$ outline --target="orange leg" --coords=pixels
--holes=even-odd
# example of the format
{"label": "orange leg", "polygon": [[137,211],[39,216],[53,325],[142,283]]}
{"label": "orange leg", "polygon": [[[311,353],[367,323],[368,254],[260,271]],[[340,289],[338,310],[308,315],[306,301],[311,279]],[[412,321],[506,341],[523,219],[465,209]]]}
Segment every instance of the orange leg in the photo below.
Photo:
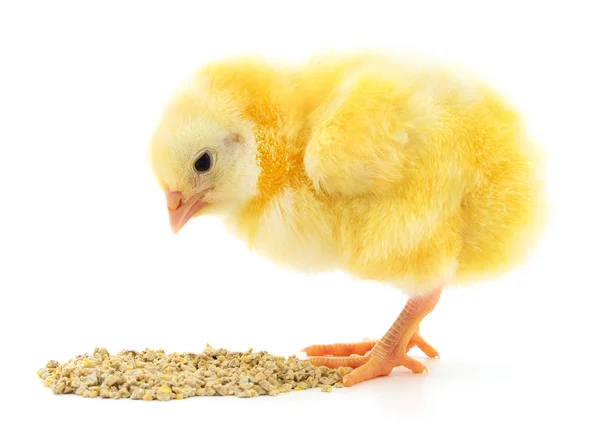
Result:
{"label": "orange leg", "polygon": [[335,368],[345,366],[355,368],[343,378],[344,386],[350,386],[380,376],[389,375],[394,367],[403,366],[416,373],[426,372],[425,366],[406,354],[415,345],[431,358],[439,356],[438,352],[421,337],[418,331],[421,321],[432,311],[439,300],[441,290],[437,290],[425,295],[409,299],[402,312],[381,340],[356,343],[344,343],[328,345],[316,345],[307,347],[303,351],[312,357],[308,359],[313,365],[330,367]]}

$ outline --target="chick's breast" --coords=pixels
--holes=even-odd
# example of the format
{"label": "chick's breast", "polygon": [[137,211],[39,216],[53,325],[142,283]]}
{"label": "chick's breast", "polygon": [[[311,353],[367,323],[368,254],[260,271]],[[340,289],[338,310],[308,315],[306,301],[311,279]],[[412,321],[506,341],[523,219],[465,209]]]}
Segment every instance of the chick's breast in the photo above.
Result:
{"label": "chick's breast", "polygon": [[270,199],[258,220],[252,239],[255,249],[260,253],[284,266],[310,272],[332,270],[339,264],[338,247],[334,237],[335,223],[335,213],[327,207],[326,203],[316,196],[308,186],[286,187],[278,194]]}

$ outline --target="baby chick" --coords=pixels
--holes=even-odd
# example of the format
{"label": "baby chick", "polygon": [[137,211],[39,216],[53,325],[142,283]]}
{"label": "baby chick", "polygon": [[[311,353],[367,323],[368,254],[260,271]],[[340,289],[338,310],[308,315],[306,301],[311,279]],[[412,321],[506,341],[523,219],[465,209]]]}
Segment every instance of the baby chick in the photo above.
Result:
{"label": "baby chick", "polygon": [[537,176],[538,156],[517,114],[489,87],[463,73],[436,66],[414,63],[379,54],[364,53],[317,57],[302,65],[282,65],[257,58],[236,58],[212,63],[200,68],[167,105],[152,138],[150,152],[152,168],[166,196],[171,226],[176,233],[192,218],[202,214],[219,214],[249,247],[282,264],[308,271],[341,269],[355,277],[390,284],[405,292],[410,300],[383,338],[372,342],[313,345],[304,349],[314,365],[355,367],[343,380],[346,387],[388,373],[400,365],[420,374],[426,367],[406,354],[415,345],[432,358],[439,353],[419,335],[419,324],[435,307],[445,286],[505,273],[527,256],[540,232],[544,216],[541,179]]}

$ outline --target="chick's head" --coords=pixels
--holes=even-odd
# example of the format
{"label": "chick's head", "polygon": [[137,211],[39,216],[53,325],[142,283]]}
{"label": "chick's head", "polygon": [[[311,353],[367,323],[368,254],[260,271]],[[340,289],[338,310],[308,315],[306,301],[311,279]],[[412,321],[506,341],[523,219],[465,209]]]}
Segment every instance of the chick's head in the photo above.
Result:
{"label": "chick's head", "polygon": [[150,160],[153,171],[166,196],[172,231],[176,233],[192,218],[204,214],[227,214],[239,208],[255,194],[258,175],[255,144],[251,124],[241,118],[235,104],[224,93],[213,90],[197,79],[176,95],[166,107],[153,134],[150,146]]}

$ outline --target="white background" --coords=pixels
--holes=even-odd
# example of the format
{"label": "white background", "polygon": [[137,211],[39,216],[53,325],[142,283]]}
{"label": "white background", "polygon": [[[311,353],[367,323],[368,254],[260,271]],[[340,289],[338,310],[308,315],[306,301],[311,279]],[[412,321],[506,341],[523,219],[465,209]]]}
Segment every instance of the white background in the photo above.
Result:
{"label": "white background", "polygon": [[[0,167],[1,339],[2,439],[196,439],[209,437],[354,439],[358,436],[433,439],[541,439],[549,435],[598,440],[598,284],[600,123],[597,14],[591,1],[548,2],[370,1],[356,5],[328,2],[212,2],[116,2],[3,2],[0,8]],[[52,358],[61,362],[102,345],[110,350],[160,348],[170,351],[201,351],[206,343],[231,349],[263,349],[286,356],[309,344],[381,337],[401,309],[406,297],[392,289],[354,280],[337,273],[312,278],[282,270],[252,254],[213,219],[194,220],[177,236],[171,235],[163,196],[152,179],[146,158],[147,141],[162,105],[180,81],[203,62],[230,54],[254,52],[277,58],[301,58],[326,49],[406,50],[464,64],[503,91],[524,114],[533,133],[548,151],[548,189],[553,202],[553,219],[536,254],[527,265],[500,280],[448,292],[422,326],[422,333],[442,354],[441,360],[425,362],[431,372],[423,377],[398,368],[391,376],[327,394],[314,390],[248,400],[233,398],[198,398],[166,403],[56,396],[41,386],[35,371]]]}

